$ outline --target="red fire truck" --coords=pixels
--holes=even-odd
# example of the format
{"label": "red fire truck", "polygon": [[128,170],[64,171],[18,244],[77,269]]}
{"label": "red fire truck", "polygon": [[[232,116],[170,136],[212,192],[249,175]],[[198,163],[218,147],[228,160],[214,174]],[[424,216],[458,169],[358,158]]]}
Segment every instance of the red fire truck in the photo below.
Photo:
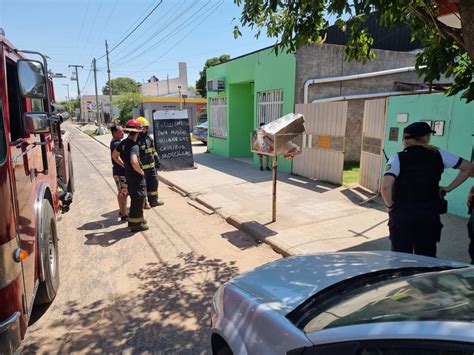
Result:
{"label": "red fire truck", "polygon": [[[67,211],[72,200],[73,182],[71,152],[68,134],[61,131],[61,123],[64,117],[53,102],[54,96],[51,79],[49,78],[46,57],[40,53],[16,48],[6,39],[0,28],[0,353],[10,353],[16,350],[25,334],[33,304],[52,302],[59,288],[58,240],[56,222],[56,214]],[[40,61],[26,59],[27,54],[40,57]]]}

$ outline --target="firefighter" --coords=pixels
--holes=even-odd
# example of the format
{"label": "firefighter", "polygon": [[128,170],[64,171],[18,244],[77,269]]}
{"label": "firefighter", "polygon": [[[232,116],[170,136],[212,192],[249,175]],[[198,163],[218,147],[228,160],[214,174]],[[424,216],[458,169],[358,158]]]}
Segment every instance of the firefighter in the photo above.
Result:
{"label": "firefighter", "polygon": [[147,197],[149,205],[152,207],[160,206],[165,203],[158,198],[158,178],[156,169],[159,162],[158,155],[154,147],[154,142],[148,131],[149,123],[147,119],[141,116],[136,119],[143,126],[143,132],[139,134],[137,142],[140,148],[140,159],[142,166],[143,171],[144,169],[147,191]]}
{"label": "firefighter", "polygon": [[113,154],[113,158],[117,161],[119,155],[125,166],[125,175],[128,186],[128,191],[131,201],[128,220],[128,225],[132,232],[148,230],[149,228],[143,215],[143,209],[146,196],[146,190],[145,173],[140,164],[140,150],[137,141],[139,135],[142,131],[142,125],[136,120],[129,120],[124,130],[128,132],[128,137],[119,144]]}

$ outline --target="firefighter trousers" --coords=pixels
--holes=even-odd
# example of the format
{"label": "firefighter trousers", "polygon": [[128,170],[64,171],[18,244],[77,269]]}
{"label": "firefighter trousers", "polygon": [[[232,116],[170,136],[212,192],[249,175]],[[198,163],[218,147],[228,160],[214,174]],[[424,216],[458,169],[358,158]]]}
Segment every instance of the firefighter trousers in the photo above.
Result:
{"label": "firefighter trousers", "polygon": [[157,172],[155,167],[144,170],[145,174],[146,184],[147,195],[148,203],[152,206],[156,206],[158,202],[158,179]]}
{"label": "firefighter trousers", "polygon": [[469,218],[467,226],[468,230],[468,236],[470,241],[469,244],[468,250],[471,260],[471,264],[474,264],[474,212],[471,212],[470,218]]}
{"label": "firefighter trousers", "polygon": [[131,200],[129,213],[128,224],[129,227],[136,227],[140,226],[145,223],[143,212],[143,208],[146,196],[146,189],[145,180],[141,178],[141,181],[137,181],[132,183],[129,183],[128,188],[129,195]]}

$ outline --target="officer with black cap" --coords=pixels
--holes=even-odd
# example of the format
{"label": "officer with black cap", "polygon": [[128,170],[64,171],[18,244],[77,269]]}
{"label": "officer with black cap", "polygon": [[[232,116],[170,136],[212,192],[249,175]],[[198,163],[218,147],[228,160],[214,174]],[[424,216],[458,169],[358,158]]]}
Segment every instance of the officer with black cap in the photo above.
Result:
{"label": "officer with black cap", "polygon": [[[389,224],[390,238],[393,251],[412,253],[435,257],[437,243],[440,239],[442,225],[440,219],[440,204],[442,197],[463,183],[470,175],[472,168],[471,163],[453,154],[438,148],[429,144],[432,133],[435,133],[426,122],[415,122],[404,129],[403,135],[404,150],[390,157],[386,165],[381,191],[385,206],[389,214]],[[459,173],[453,181],[446,187],[439,187],[440,178],[445,168],[459,169]]]}

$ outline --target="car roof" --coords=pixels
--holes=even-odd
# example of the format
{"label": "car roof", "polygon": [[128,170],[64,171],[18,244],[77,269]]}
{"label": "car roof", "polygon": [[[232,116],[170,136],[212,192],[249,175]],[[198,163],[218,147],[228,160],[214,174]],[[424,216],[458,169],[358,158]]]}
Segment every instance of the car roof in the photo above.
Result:
{"label": "car roof", "polygon": [[355,252],[321,253],[295,256],[282,259],[263,265],[230,281],[232,283],[258,299],[261,303],[269,305],[275,311],[285,316],[313,295],[335,284],[361,275],[385,270],[415,267],[436,267],[440,266],[455,267],[464,267],[469,265],[464,263],[426,257],[417,255],[384,251],[372,251],[370,252]]}

